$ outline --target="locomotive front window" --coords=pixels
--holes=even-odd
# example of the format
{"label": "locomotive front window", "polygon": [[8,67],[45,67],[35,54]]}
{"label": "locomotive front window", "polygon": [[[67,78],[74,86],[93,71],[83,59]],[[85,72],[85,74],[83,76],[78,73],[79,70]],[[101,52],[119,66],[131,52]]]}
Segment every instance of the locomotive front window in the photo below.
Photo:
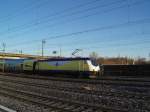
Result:
{"label": "locomotive front window", "polygon": [[91,59],[91,63],[95,66],[98,66],[98,61],[95,59]]}

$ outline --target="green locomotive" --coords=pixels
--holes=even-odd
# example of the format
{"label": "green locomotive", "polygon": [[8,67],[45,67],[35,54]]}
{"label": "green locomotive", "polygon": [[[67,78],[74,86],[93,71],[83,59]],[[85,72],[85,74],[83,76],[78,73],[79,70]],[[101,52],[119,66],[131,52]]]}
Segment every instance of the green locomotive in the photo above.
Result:
{"label": "green locomotive", "polygon": [[25,60],[23,66],[23,68],[24,72],[29,73],[39,74],[43,74],[52,75],[52,74],[56,76],[57,75],[64,75],[77,77],[96,77],[98,75],[100,68],[99,70],[99,66],[94,66],[91,61],[90,58],[56,58],[52,59],[42,60]]}

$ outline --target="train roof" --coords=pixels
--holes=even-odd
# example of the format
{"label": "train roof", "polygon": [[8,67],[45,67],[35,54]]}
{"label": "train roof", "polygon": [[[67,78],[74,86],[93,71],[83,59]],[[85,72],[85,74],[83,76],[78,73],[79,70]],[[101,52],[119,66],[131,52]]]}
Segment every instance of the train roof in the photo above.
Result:
{"label": "train roof", "polygon": [[17,59],[5,58],[7,59],[0,59],[0,60],[9,61],[19,61],[28,60],[24,58],[23,60],[23,58]]}
{"label": "train roof", "polygon": [[53,58],[42,60],[37,60],[40,61],[67,61],[80,60],[90,60],[90,58],[86,57],[87,58],[82,58],[78,57],[80,58]]}

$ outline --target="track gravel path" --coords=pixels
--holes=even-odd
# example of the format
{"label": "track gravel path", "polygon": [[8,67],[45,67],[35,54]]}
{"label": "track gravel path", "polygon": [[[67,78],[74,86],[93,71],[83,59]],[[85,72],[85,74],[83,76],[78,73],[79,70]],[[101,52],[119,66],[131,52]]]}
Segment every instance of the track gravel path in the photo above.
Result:
{"label": "track gravel path", "polygon": [[[142,80],[138,79],[134,79],[124,78],[122,79],[114,78],[111,80],[110,78],[98,80],[80,79],[75,79],[56,78],[48,79],[40,78],[36,78],[21,76],[13,76],[6,74],[8,75],[0,75],[0,103],[4,104],[8,107],[10,107],[18,111],[29,112],[34,110],[38,112],[45,112],[50,111],[57,112],[55,111],[62,112],[72,112],[70,111],[77,112],[131,112],[150,112],[150,87],[149,89],[150,81],[143,79]],[[6,98],[8,102],[6,104],[6,100],[1,100]],[[12,104],[11,100],[15,100]]]}

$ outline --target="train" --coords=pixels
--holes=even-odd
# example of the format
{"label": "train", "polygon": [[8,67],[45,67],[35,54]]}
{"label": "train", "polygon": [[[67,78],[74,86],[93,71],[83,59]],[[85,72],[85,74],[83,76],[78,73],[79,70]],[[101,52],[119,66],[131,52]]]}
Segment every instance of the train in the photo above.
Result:
{"label": "train", "polygon": [[64,77],[84,78],[99,78],[105,76],[134,76],[138,77],[138,76],[142,77],[147,76],[149,77],[150,71],[150,64],[138,65],[107,65],[97,64],[95,60],[93,60],[90,58],[81,58],[77,57],[79,58],[60,58],[40,59],[0,59],[0,71],[2,72],[19,73],[23,73],[33,75],[45,75],[52,76],[56,77],[57,76],[62,77],[66,76]]}
{"label": "train", "polygon": [[82,58],[80,57],[76,57],[78,58],[59,58],[41,59],[0,59],[0,71],[3,72],[19,73],[34,74],[54,76],[63,76],[81,78],[94,78],[98,76],[100,72],[100,67],[97,63],[97,66],[94,61],[90,58],[86,57]]}

